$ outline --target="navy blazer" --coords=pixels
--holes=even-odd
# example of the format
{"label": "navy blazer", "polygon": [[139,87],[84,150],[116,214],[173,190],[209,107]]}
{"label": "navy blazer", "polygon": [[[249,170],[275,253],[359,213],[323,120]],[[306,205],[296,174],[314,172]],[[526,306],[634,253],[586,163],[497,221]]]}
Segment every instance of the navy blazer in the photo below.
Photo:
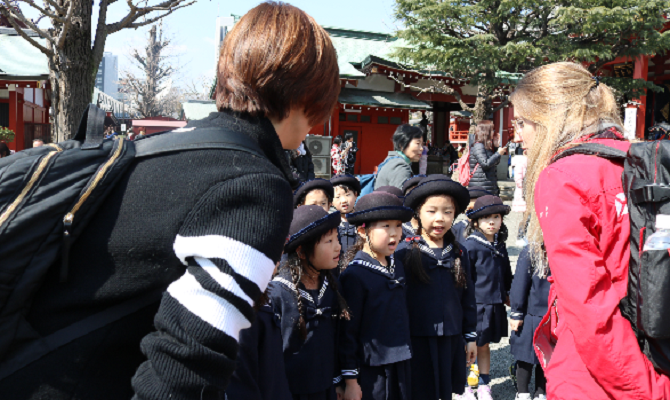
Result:
{"label": "navy blazer", "polygon": [[355,244],[357,240],[358,236],[355,226],[350,224],[343,219],[338,227],[338,238],[342,248],[341,251],[342,254],[346,254],[349,248]]}
{"label": "navy blazer", "polygon": [[256,318],[251,327],[240,332],[239,348],[234,371],[226,391],[226,398],[230,400],[292,400],[292,395],[289,388],[284,366],[282,348],[282,340],[279,319],[275,317],[270,300],[269,305],[262,306],[256,314]]}
{"label": "navy blazer", "polygon": [[340,276],[341,289],[351,313],[351,320],[342,320],[339,350],[343,378],[357,378],[359,366],[379,366],[411,359],[409,321],[407,309],[405,271],[402,262],[392,257],[388,259],[388,267],[383,266],[367,253],[360,251]]}
{"label": "navy blazer", "polygon": [[302,283],[298,283],[298,289],[301,293],[304,316],[307,332],[306,340],[301,339],[297,298],[290,274],[287,269],[282,269],[269,285],[268,293],[273,305],[273,310],[281,322],[283,349],[283,357],[290,389],[293,394],[310,394],[324,391],[331,387],[339,374],[336,346],[340,311],[336,294],[323,273],[320,279],[320,290],[307,291]]}
{"label": "navy blazer", "polygon": [[454,234],[456,239],[459,243],[463,244],[467,238],[465,235],[466,234],[466,230],[469,225],[469,220],[461,220],[460,222],[454,223],[451,229]]}
{"label": "navy blazer", "polygon": [[510,318],[516,320],[523,320],[525,315],[528,314],[541,317],[545,315],[548,309],[548,301],[549,291],[551,284],[546,278],[541,278],[533,272],[529,249],[527,246],[522,251],[519,257],[510,293],[510,301],[511,309]]}
{"label": "navy blazer", "polygon": [[[420,242],[422,265],[430,278],[430,282],[426,283],[419,282],[410,271],[406,271],[408,284],[407,300],[410,324],[410,332],[412,336],[443,336],[462,335],[467,342],[476,340],[477,314],[475,296],[475,288],[471,278],[470,266],[467,251],[459,246],[448,245],[444,248],[429,248],[423,237]],[[460,258],[462,266],[466,275],[466,288],[456,288],[453,267],[456,258]],[[395,255],[397,259],[405,260],[412,250],[412,243],[402,242]]]}
{"label": "navy blazer", "polygon": [[467,250],[470,261],[471,270],[475,287],[476,302],[479,304],[501,304],[505,302],[508,293],[510,289],[513,276],[511,271],[511,267],[505,243],[501,242],[495,244],[488,241],[484,235],[480,231],[475,231],[464,241],[463,245]]}

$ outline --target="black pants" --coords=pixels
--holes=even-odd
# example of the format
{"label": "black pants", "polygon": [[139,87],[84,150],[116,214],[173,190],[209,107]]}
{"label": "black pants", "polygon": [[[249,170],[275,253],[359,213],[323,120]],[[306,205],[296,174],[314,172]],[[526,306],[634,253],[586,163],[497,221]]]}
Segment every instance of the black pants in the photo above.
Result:
{"label": "black pants", "polygon": [[536,389],[534,397],[540,394],[546,394],[546,380],[543,369],[540,365],[535,365],[521,361],[517,361],[517,368],[516,372],[518,393],[529,393],[529,384],[531,379],[533,367],[535,366],[535,385]]}

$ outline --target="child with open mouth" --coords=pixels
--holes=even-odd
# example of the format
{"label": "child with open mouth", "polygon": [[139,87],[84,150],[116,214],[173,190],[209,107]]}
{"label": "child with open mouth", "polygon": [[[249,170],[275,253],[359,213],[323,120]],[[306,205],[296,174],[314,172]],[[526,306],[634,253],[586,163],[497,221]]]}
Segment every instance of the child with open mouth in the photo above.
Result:
{"label": "child with open mouth", "polygon": [[383,192],[374,192],[360,198],[356,206],[356,212],[348,215],[348,222],[356,226],[359,237],[357,243],[349,249],[345,262],[346,268],[340,276],[343,295],[349,307],[351,320],[343,321],[339,344],[340,359],[345,387],[344,399],[386,400],[390,399],[407,400],[411,399],[411,383],[410,358],[412,357],[406,297],[405,269],[401,261],[393,257],[402,236],[402,223],[410,220],[413,213],[411,209],[404,207],[399,197]]}

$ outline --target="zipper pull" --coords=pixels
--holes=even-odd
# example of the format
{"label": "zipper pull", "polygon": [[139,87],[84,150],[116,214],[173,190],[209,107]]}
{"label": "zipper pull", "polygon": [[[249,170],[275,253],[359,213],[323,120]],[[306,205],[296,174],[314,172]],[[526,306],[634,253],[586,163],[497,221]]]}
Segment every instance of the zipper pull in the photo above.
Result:
{"label": "zipper pull", "polygon": [[64,225],[63,240],[61,264],[60,275],[60,282],[63,283],[67,281],[68,272],[69,266],[69,254],[72,241],[70,231],[72,224],[74,215],[71,213],[67,213],[63,220]]}

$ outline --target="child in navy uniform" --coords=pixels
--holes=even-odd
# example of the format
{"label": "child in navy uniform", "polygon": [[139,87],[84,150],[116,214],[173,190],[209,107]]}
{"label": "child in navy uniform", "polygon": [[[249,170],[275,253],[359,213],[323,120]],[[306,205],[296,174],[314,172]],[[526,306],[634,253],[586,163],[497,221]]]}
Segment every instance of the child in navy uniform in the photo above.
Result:
{"label": "child in navy uniform", "polygon": [[341,246],[337,240],[337,227],[340,221],[339,214],[329,214],[318,205],[300,206],[295,210],[289,239],[285,246],[285,252],[289,256],[269,286],[269,297],[272,303],[274,312],[281,322],[281,327],[285,368],[289,386],[294,400],[332,400],[336,399],[335,386],[340,380],[337,366],[336,335],[340,318],[348,318],[346,303],[337,288],[337,281],[329,271],[338,266]]}
{"label": "child in navy uniform", "polygon": [[332,204],[334,197],[334,193],[333,184],[328,180],[318,178],[302,183],[294,193],[294,208],[305,205],[318,205],[328,212]]}
{"label": "child in navy uniform", "polygon": [[466,373],[464,365],[474,363],[476,356],[476,335],[477,315],[474,284],[471,279],[468,254],[456,241],[450,229],[453,221],[468,204],[469,196],[467,189],[444,175],[432,176],[422,179],[419,185],[405,198],[405,205],[415,210],[414,216],[418,223],[417,232],[419,236],[409,237],[400,246],[395,256],[405,263],[408,285],[407,297],[412,347],[411,369],[412,373],[412,395],[414,399],[428,400],[451,399],[453,393],[462,394],[466,383]]}
{"label": "child in navy uniform", "polygon": [[528,247],[522,250],[519,257],[510,293],[511,317],[510,323],[512,331],[510,338],[511,352],[517,362],[516,368],[517,394],[516,399],[525,400],[531,400],[529,385],[533,370],[535,365],[535,400],[546,400],[546,379],[542,368],[533,348],[533,336],[548,308],[548,300],[550,284],[546,277],[538,276],[532,265]]}
{"label": "child in navy uniform", "polygon": [[350,175],[336,175],[329,181],[333,184],[335,194],[334,198],[333,205],[341,215],[341,222],[338,228],[338,232],[340,243],[342,247],[342,253],[345,254],[349,248],[355,244],[358,236],[355,227],[347,221],[346,215],[354,211],[354,206],[361,189],[361,185],[357,178]]}
{"label": "child in navy uniform", "polygon": [[239,348],[234,371],[226,391],[226,400],[292,400],[284,365],[282,349],[282,339],[279,319],[274,314],[271,301],[267,299],[260,307],[250,328],[240,331]]}
{"label": "child in navy uniform", "polygon": [[[474,186],[467,189],[470,197],[470,201],[467,207],[463,212],[467,212],[473,210],[475,201],[479,198],[486,195],[490,195],[492,194],[481,187]],[[451,227],[456,239],[460,242],[462,242],[468,237],[464,234],[469,224],[469,220],[465,219],[456,223]]]}
{"label": "child in navy uniform", "polygon": [[400,260],[394,259],[393,255],[400,241],[402,222],[409,221],[413,213],[411,209],[404,207],[399,197],[383,192],[374,192],[359,198],[355,213],[349,214],[348,221],[357,227],[359,239],[347,254],[346,267],[340,278],[343,293],[350,310],[351,319],[342,323],[339,352],[343,378],[346,386],[344,398],[348,400],[409,400],[411,396],[411,374],[410,369],[411,347],[406,297],[406,287],[404,266]]}
{"label": "child in navy uniform", "polygon": [[[467,213],[470,223],[466,230],[467,238],[462,244],[467,249],[475,288],[475,294],[477,305],[477,343],[478,365],[482,384],[478,386],[477,400],[490,400],[490,352],[489,343],[499,343],[502,338],[508,336],[508,324],[505,306],[509,300],[508,293],[511,287],[512,275],[510,263],[505,244],[499,234],[502,226],[503,217],[510,213],[510,207],[505,205],[498,196],[486,195],[477,199],[473,210]],[[464,396],[471,399],[473,395],[468,387]]]}

